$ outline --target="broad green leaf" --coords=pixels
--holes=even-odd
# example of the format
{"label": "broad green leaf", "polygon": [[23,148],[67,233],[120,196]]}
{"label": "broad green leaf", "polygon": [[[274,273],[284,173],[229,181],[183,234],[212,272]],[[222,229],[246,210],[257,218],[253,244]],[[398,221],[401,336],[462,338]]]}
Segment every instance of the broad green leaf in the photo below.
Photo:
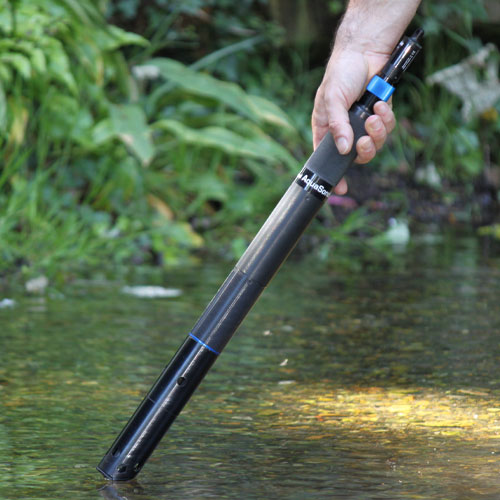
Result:
{"label": "broad green leaf", "polygon": [[468,174],[473,175],[477,175],[481,172],[484,167],[484,159],[482,155],[480,150],[470,153],[461,157],[460,163],[464,168]]}
{"label": "broad green leaf", "polygon": [[44,52],[38,48],[34,48],[31,53],[31,60],[34,70],[40,74],[45,74],[47,66],[46,63],[46,58]]}
{"label": "broad green leaf", "polygon": [[[233,113],[215,112],[204,116],[196,117],[196,115],[189,119],[189,123],[195,126],[208,126],[210,125],[233,129],[233,127],[237,128],[240,123],[251,124],[252,126],[256,126],[255,124],[247,119]],[[181,114],[185,111],[180,104],[178,109]]]}
{"label": "broad green leaf", "polygon": [[295,167],[297,162],[284,148],[275,141],[267,136],[246,138],[231,131],[224,128],[213,126],[196,129],[190,128],[177,121],[164,119],[157,122],[152,126],[160,129],[165,130],[173,134],[181,141],[203,147],[218,149],[230,155],[273,161],[280,161]]}
{"label": "broad green leaf", "polygon": [[[259,147],[268,156],[282,161],[294,170],[298,167],[297,162],[287,150],[263,131],[261,127],[255,123],[249,120],[233,114],[227,113],[215,113],[204,119],[207,125],[228,129],[237,135],[251,140],[255,147]],[[193,120],[194,124],[197,121]]]}
{"label": "broad green leaf", "polygon": [[27,40],[2,39],[1,39],[0,42],[0,52],[22,52],[28,55],[33,49],[34,45],[31,41]]}
{"label": "broad green leaf", "polygon": [[261,158],[259,152],[254,150],[248,142],[242,137],[228,130],[218,127],[207,127],[199,129],[191,128],[176,120],[164,119],[153,124],[153,127],[167,131],[175,135],[180,141],[196,145],[202,147],[206,147],[218,149],[232,155],[243,156],[248,156],[256,158]]}
{"label": "broad green leaf", "polygon": [[463,155],[473,150],[479,149],[479,139],[477,133],[464,127],[461,127],[456,130],[452,136],[456,151],[459,155]]}
{"label": "broad green leaf", "polygon": [[97,7],[92,2],[77,0],[55,0],[55,3],[60,4],[66,11],[71,13],[77,19],[81,22],[83,21],[85,24],[94,25],[104,24],[104,20]]}
{"label": "broad green leaf", "polygon": [[138,105],[128,104],[122,105],[112,105],[110,109],[110,117],[114,135],[120,139],[136,157],[140,160],[143,165],[149,164],[155,153],[150,131],[146,122],[146,118],[144,112]]}
{"label": "broad green leaf", "polygon": [[11,68],[7,65],[3,64],[0,63],[0,81],[2,81],[5,85],[7,87],[9,86],[12,80],[12,72]]}
{"label": "broad green leaf", "polygon": [[108,30],[115,40],[115,44],[108,50],[113,50],[125,45],[136,45],[144,47],[148,46],[149,44],[148,40],[141,36],[132,32],[128,32],[114,25],[109,25]]}
{"label": "broad green leaf", "polygon": [[236,115],[236,119],[232,121],[228,120],[226,124],[222,125],[225,128],[229,128],[238,134],[246,137],[250,137],[254,138],[256,137],[269,139],[269,135],[265,133],[259,125],[247,119],[237,116]]}
{"label": "broad green leaf", "polygon": [[91,139],[90,131],[91,132],[94,119],[89,109],[85,107],[80,106],[73,116],[73,119],[71,131],[71,138],[84,147],[92,149],[94,145]]}
{"label": "broad green leaf", "polygon": [[92,139],[95,144],[99,146],[100,145],[115,137],[115,131],[111,119],[107,118],[97,123],[94,127],[92,131]]}
{"label": "broad green leaf", "polygon": [[154,250],[162,254],[167,263],[175,262],[178,257],[178,247],[182,246],[186,248],[198,248],[202,246],[204,242],[203,238],[199,234],[195,232],[189,224],[185,222],[177,222],[161,219],[160,222],[152,236],[152,241]]}
{"label": "broad green leaf", "polygon": [[174,83],[184,89],[194,94],[214,99],[214,100],[225,104],[234,110],[256,121],[260,121],[259,115],[255,112],[255,107],[249,99],[243,89],[236,84],[219,80],[210,75],[194,71],[177,61],[165,58],[158,58],[148,62],[146,66],[151,66],[156,67],[164,78]]}
{"label": "broad green leaf", "polygon": [[131,45],[148,46],[149,42],[144,38],[136,34],[128,32],[116,26],[108,26],[107,29],[96,30],[93,34],[93,40],[100,50],[110,52],[114,51],[125,45]]}
{"label": "broad green leaf", "polygon": [[280,161],[287,165],[294,173],[299,166],[296,159],[282,146],[279,143],[267,136],[253,137],[252,141],[255,147],[259,148],[265,158],[272,158]]}
{"label": "broad green leaf", "polygon": [[210,173],[207,173],[196,178],[193,183],[193,188],[198,190],[200,200],[217,200],[223,202],[227,201],[228,197],[228,192],[233,188],[221,180],[216,176]]}
{"label": "broad green leaf", "polygon": [[7,53],[0,55],[0,60],[4,63],[10,64],[18,73],[26,79],[30,79],[31,75],[31,65],[29,59],[25,56],[21,54],[17,53]]}
{"label": "broad green leaf", "polygon": [[[232,109],[259,123],[269,123],[293,130],[294,128],[285,112],[271,101],[262,97],[248,94],[236,84],[219,80],[208,74],[196,71],[175,60],[164,58],[150,60],[146,65],[137,67],[139,71],[148,72],[148,68],[156,68],[164,78],[191,93],[201,96],[211,98],[228,106]],[[163,88],[167,92],[171,89],[167,86]]]}
{"label": "broad green leaf", "polygon": [[256,113],[262,121],[283,127],[284,127],[290,130],[295,130],[295,127],[291,123],[288,116],[281,108],[271,101],[259,96],[247,94],[247,98]]}
{"label": "broad green leaf", "polygon": [[76,94],[77,92],[77,85],[70,69],[70,63],[67,55],[64,50],[64,48],[60,41],[55,39],[51,39],[49,48],[47,46],[48,66],[52,78],[64,84],[71,93]]}

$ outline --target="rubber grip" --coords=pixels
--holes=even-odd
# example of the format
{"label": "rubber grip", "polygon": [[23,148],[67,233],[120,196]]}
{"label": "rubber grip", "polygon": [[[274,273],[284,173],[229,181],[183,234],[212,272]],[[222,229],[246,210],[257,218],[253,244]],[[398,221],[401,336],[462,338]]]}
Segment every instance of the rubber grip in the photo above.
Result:
{"label": "rubber grip", "polygon": [[344,155],[340,154],[336,146],[331,133],[327,133],[319,145],[309,158],[305,165],[306,168],[317,174],[323,179],[333,186],[336,186],[345,173],[348,168],[354,161],[357,155],[355,146],[358,139],[368,133],[365,130],[365,121],[371,114],[365,109],[359,107],[355,104],[349,112],[349,118],[354,134],[353,146],[350,152]]}

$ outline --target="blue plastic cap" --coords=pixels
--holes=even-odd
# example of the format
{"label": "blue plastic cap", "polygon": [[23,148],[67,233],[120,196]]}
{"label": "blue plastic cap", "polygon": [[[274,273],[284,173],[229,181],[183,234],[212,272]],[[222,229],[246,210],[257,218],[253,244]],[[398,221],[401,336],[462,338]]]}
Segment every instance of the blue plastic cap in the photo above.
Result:
{"label": "blue plastic cap", "polygon": [[386,101],[390,98],[396,88],[385,81],[377,75],[372,78],[367,87],[367,90],[376,96],[381,100]]}

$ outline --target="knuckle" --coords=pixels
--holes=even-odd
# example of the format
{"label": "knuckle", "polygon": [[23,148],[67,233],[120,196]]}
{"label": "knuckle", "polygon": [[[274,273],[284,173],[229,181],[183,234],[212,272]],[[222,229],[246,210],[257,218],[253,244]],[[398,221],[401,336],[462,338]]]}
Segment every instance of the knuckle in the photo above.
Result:
{"label": "knuckle", "polygon": [[331,130],[336,131],[340,130],[342,126],[341,122],[340,122],[337,120],[331,119],[333,120],[329,120],[328,125],[328,126],[330,129]]}

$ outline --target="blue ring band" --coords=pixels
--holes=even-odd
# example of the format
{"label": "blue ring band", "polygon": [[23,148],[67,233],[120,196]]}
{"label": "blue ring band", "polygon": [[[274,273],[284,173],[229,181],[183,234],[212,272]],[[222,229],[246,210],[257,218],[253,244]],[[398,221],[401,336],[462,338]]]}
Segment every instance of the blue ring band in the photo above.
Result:
{"label": "blue ring band", "polygon": [[390,98],[396,88],[385,81],[377,75],[372,78],[367,87],[367,90],[373,94],[381,100],[386,101]]}
{"label": "blue ring band", "polygon": [[215,350],[212,348],[204,342],[191,333],[189,333],[189,336],[195,340],[197,342],[209,350],[217,355],[221,354]]}

